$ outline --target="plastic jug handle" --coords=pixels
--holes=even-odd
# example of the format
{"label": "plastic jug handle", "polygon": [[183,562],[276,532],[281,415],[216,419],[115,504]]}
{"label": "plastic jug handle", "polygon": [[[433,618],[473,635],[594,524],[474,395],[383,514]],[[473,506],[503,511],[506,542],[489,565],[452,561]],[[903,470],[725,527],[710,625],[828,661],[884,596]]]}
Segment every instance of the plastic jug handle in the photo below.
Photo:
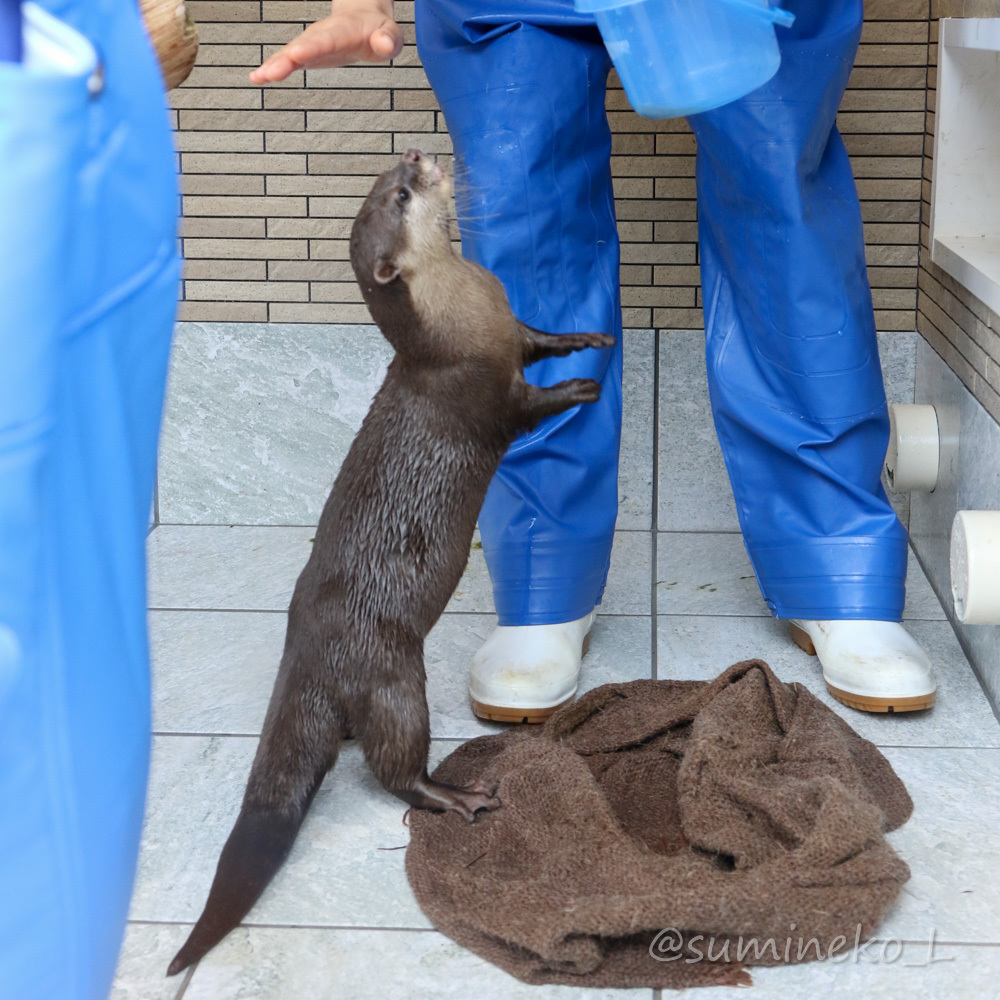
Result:
{"label": "plastic jug handle", "polygon": [[777,25],[784,27],[790,27],[796,19],[794,14],[780,7],[773,7],[769,6],[767,10],[767,16]]}
{"label": "plastic jug handle", "polygon": [[749,9],[771,21],[778,26],[789,27],[795,20],[794,14],[780,7],[775,7],[767,5],[763,6],[755,0],[726,0],[726,2]]}

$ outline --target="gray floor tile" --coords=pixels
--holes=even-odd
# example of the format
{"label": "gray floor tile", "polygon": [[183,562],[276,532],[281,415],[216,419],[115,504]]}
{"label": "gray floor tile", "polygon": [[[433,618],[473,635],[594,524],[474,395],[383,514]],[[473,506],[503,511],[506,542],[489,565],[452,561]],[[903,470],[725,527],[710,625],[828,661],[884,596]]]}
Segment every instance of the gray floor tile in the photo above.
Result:
{"label": "gray floor tile", "polygon": [[662,331],[660,335],[660,382],[658,392],[658,528],[669,531],[739,531],[736,509],[710,411],[702,331]]}
{"label": "gray floor tile", "polygon": [[[879,944],[864,951],[853,947],[831,960],[753,970],[753,991],[750,995],[756,1000],[814,1000],[818,997],[863,997],[867,1000],[897,1000],[903,996],[927,1000],[979,1000],[996,995],[995,983],[1000,974],[1000,947],[955,946],[917,942],[901,944],[881,939]],[[744,998],[748,995],[742,988],[715,987],[664,993],[664,1000],[716,1000]],[[793,940],[793,949],[798,947],[798,940]]]}
{"label": "gray floor tile", "polygon": [[[708,679],[736,660],[759,655],[785,680],[803,682],[861,733],[882,747],[915,798],[915,816],[890,838],[914,873],[879,934],[908,941],[904,955],[756,970],[758,995],[807,1000],[817,995],[991,997],[1000,968],[1000,855],[993,790],[1000,784],[1000,728],[915,557],[908,564],[906,625],[936,662],[939,701],[934,711],[892,718],[853,712],[826,695],[817,661],[790,643],[784,625],[768,617],[743,547],[708,405],[701,332],[674,331],[660,336],[659,478],[656,663],[659,677]],[[160,519],[222,523],[216,526],[161,525],[149,537],[151,607],[150,619],[154,669],[154,724],[161,733],[257,733],[273,683],[286,625],[283,612],[310,550],[311,528],[227,527],[230,522],[312,523],[379,377],[379,336],[345,365],[322,339],[323,328],[291,330],[282,344],[274,327],[231,337],[220,324],[189,324],[173,369],[181,372],[165,429]],[[409,837],[400,820],[406,808],[377,785],[355,743],[348,743],[319,793],[287,863],[242,928],[199,964],[184,1000],[411,997],[583,997],[583,991],[524,986],[429,929],[406,883],[402,849]],[[129,924],[112,1000],[173,1000],[183,978],[165,980],[164,968],[202,907],[222,844],[237,813],[256,742],[252,736],[165,736],[155,738],[146,823],[131,917],[180,923]],[[467,662],[494,625],[492,594],[480,545],[474,542],[467,571],[425,648],[433,735],[431,766],[454,749],[457,740],[498,730],[473,718],[467,702]],[[646,530],[618,531],[607,590],[581,676],[581,689],[650,675],[650,537]],[[644,528],[650,524],[652,493],[652,334],[627,332],[619,529]],[[914,337],[879,336],[889,400],[912,399]],[[324,448],[332,464],[327,477],[299,461]],[[652,1000],[651,990],[613,993],[633,1000]],[[930,964],[925,942],[932,933],[938,941]],[[589,996],[611,1000],[612,991],[587,991]],[[265,382],[273,405],[260,407]],[[702,998],[730,991],[687,991]]]}
{"label": "gray floor tile", "polygon": [[891,715],[858,712],[838,703],[826,692],[817,658],[808,656],[788,639],[787,624],[771,618],[743,617],[715,617],[699,616],[659,616],[657,623],[657,670],[659,678],[710,679],[734,662],[752,658],[764,659],[783,681],[799,681],[842,716],[866,738],[882,746],[1000,747],[1000,727],[947,621],[912,621],[906,627],[927,651],[935,665],[938,688],[938,702],[931,711]]}
{"label": "gray floor tile", "polygon": [[659,532],[657,540],[657,579],[656,596],[658,613],[676,615],[771,615],[762,597],[741,535],[728,533]]}
{"label": "gray floor tile", "polygon": [[[915,813],[908,823],[889,837],[914,874],[880,931],[880,939],[992,942],[1000,935],[1000,845],[993,836],[995,819],[992,797],[983,793],[1000,782],[1000,752],[983,750],[890,748],[885,752],[914,797]],[[360,756],[353,747],[340,764],[341,780],[329,782],[331,795],[320,795],[287,864],[251,917],[253,924],[426,926],[410,895],[402,869],[403,851],[377,851],[377,847],[405,844],[407,833],[397,824],[401,810],[362,772]],[[158,880],[163,898],[198,880],[207,888],[218,847],[229,826],[216,821],[217,812],[235,813],[233,754],[224,752],[250,740],[211,741],[177,737],[158,741],[151,795],[169,802],[171,821],[181,835],[171,842],[150,832],[144,842],[139,888],[150,873],[150,855],[161,868]],[[329,949],[312,944],[290,968],[273,956],[296,954],[313,933],[298,929],[272,938],[281,946],[267,945],[263,929],[241,929],[201,965],[192,984],[221,1000],[235,987],[265,991],[232,996],[271,996],[267,989],[291,989],[300,977],[321,972]],[[123,957],[119,988],[155,980],[184,931],[173,928],[135,931]],[[794,991],[824,984],[836,969],[851,983],[867,963],[847,961],[758,974],[761,987]],[[173,767],[174,789],[164,798],[162,742],[174,753],[181,744],[197,744],[195,766]],[[938,947],[936,957],[957,956],[950,982],[977,982],[968,951]],[[421,955],[392,947],[393,955],[406,954],[398,969],[411,985],[426,964]],[[880,992],[885,973],[871,968],[860,981]],[[371,985],[391,986],[395,973],[381,966]],[[473,963],[485,990],[496,971],[482,963]],[[454,744],[435,744],[434,760],[449,752]],[[919,947],[903,958],[919,963],[927,950]],[[402,989],[399,996],[426,995],[424,989]],[[211,742],[230,745],[221,752],[206,752]],[[941,980],[933,979],[936,989],[925,996],[978,995],[937,993]],[[153,808],[148,826],[163,825]],[[388,805],[392,814],[371,819]],[[940,976],[931,965],[921,975]],[[272,985],[254,977],[274,976]],[[161,867],[172,863],[175,869],[168,875]],[[328,953],[340,955],[335,943]]]}
{"label": "gray floor tile", "polygon": [[906,582],[906,600],[903,613],[904,620],[931,620],[946,621],[947,617],[935,592],[912,547],[908,550],[908,558]]}
{"label": "gray floor tile", "polygon": [[[393,351],[375,327],[345,325],[182,323],[177,328],[171,362],[170,383],[160,447],[159,489],[160,521],[169,524],[315,524],[335,476],[382,379]],[[623,407],[624,411],[619,486],[619,528],[647,529],[651,526],[654,371],[652,330],[627,330],[624,335]]]}
{"label": "gray floor tile", "polygon": [[427,695],[431,718],[432,735],[436,737],[466,738],[504,730],[503,726],[486,723],[474,717],[469,703],[468,682],[469,663],[473,655],[495,626],[496,618],[491,614],[444,614],[425,640],[425,667],[427,675]]}
{"label": "gray floor tile", "polygon": [[928,940],[933,932],[938,940],[971,943],[995,943],[1000,941],[1000,840],[997,836],[997,789],[1000,785],[1000,752],[992,750],[925,748],[886,748],[885,754],[910,792],[915,808],[911,819],[888,839],[910,867],[912,875],[879,932],[907,940]]}
{"label": "gray floor tile", "polygon": [[618,529],[649,530],[652,526],[654,411],[654,330],[625,330],[624,334],[623,397],[623,419],[619,466],[619,504],[617,522]]}
{"label": "gray floor tile", "polygon": [[[153,659],[154,729],[160,733],[259,734],[279,662],[287,617],[283,614],[246,612],[150,612]],[[495,626],[494,615],[444,614],[424,644],[428,699],[434,737],[469,738],[500,729],[474,718],[468,701],[468,668],[471,657]],[[604,684],[650,676],[651,629],[649,616],[600,615],[592,629],[590,650],[582,665],[580,692]]]}
{"label": "gray floor tile", "polygon": [[[346,743],[337,763],[319,790],[287,861],[250,915],[250,923],[287,925],[429,927],[410,891],[403,867],[404,854],[409,834],[402,821],[406,806],[381,788],[365,763],[359,745]],[[146,818],[130,918],[137,920],[193,922],[201,913],[222,847],[237,816],[257,739],[242,737],[161,736],[154,739]],[[452,751],[454,743],[435,744],[434,761]]]}
{"label": "gray floor tile", "polygon": [[[580,991],[554,987],[526,987],[434,931],[361,930],[257,927],[240,927],[200,963],[185,996],[214,1000],[284,1000],[289,996],[344,998],[442,996],[551,997],[555,1000],[585,995]],[[914,872],[903,899],[878,934],[877,943],[866,948],[850,947],[831,961],[753,970],[754,994],[766,1000],[810,1000],[817,995],[883,997],[918,996],[944,1000],[993,996],[993,984],[1000,973],[1000,946],[950,945],[936,926],[934,942],[905,937],[896,925],[924,881],[921,850],[915,837],[904,843],[906,828],[891,836],[897,849],[905,853]],[[191,925],[134,925],[129,926],[110,1000],[173,1000],[182,978],[166,980],[164,968]],[[738,996],[736,989],[717,988],[675,992],[669,996],[685,998]],[[586,996],[648,998],[649,990],[628,992],[588,991]],[[982,912],[969,912],[970,904],[963,903],[958,920],[981,920]],[[912,824],[924,819],[925,804],[918,799]],[[892,760],[903,776],[916,770],[903,761]],[[926,913],[939,917],[937,907],[930,901]],[[336,992],[323,992],[336,983]]]}
{"label": "gray floor tile", "polygon": [[171,358],[170,381],[160,447],[159,518],[166,523],[212,523],[315,524],[334,478],[385,372],[393,351],[375,327],[302,324],[184,323],[178,325]]}
{"label": "gray floor tile", "polygon": [[109,1000],[174,1000],[183,982],[184,976],[166,978],[167,966],[186,938],[191,925],[161,924],[140,924],[130,923],[127,927]]}
{"label": "gray floor tile", "polygon": [[[331,938],[300,926],[279,932],[259,924],[412,926],[412,902],[402,869],[402,851],[376,852],[381,840],[405,843],[406,833],[401,827],[373,829],[369,816],[381,790],[359,788],[353,797],[340,789],[335,810],[319,800],[287,865],[252,916],[253,926],[237,931],[199,966],[186,996],[228,998],[326,995],[314,991],[328,980],[326,961],[336,961],[337,981],[352,992],[334,995],[366,997],[365,989],[381,988],[396,996],[449,995],[420,982],[421,973],[463,962],[447,977],[448,989],[465,976],[471,977],[458,995],[519,996],[517,983],[438,936],[387,930],[334,931]],[[1000,932],[1000,845],[993,836],[995,820],[992,798],[983,792],[1000,782],[1000,752],[984,750],[889,748],[885,752],[915,799],[914,816],[889,838],[914,873],[879,932],[879,940],[938,941],[929,965],[927,946],[909,945],[902,957],[889,961],[899,948],[891,945],[873,965],[864,957],[754,973],[758,989],[805,999],[805,991],[843,984],[844,995],[910,995],[911,987],[926,997],[979,996],[983,962],[992,973],[997,952],[950,946],[946,942],[994,942]],[[186,928],[134,930],[120,966],[117,997],[158,997],[158,976]],[[190,825],[181,859],[206,851],[206,828],[218,825],[202,814],[199,823]],[[358,962],[355,981],[352,955],[362,955],[378,949],[384,960]],[[162,865],[164,843],[144,842],[144,854],[155,853]],[[190,793],[199,778],[189,768],[184,785]],[[454,744],[436,744],[434,759],[449,751]],[[350,914],[351,902],[367,907],[366,912]],[[890,972],[896,975],[896,992],[890,993]],[[186,738],[170,738],[170,743],[196,742]],[[211,864],[200,876],[207,886]],[[359,890],[375,899],[359,900]],[[150,982],[149,992],[136,992]],[[229,744],[250,742],[231,738]]]}
{"label": "gray floor tile", "polygon": [[208,526],[183,526],[161,525],[150,534],[147,545],[149,568],[149,604],[151,608],[184,609],[287,610],[295,582],[310,554],[314,530],[308,527]]}
{"label": "gray floor tile", "polygon": [[619,531],[615,535],[610,568],[606,588],[600,608],[602,614],[648,615],[651,611],[651,593],[652,551],[651,536],[649,532],[637,532]]}
{"label": "gray floor tile", "polygon": [[[150,535],[147,544],[149,567],[149,607],[156,609],[173,609],[287,611],[295,581],[310,554],[314,530],[308,527],[159,525]],[[650,614],[650,580],[651,543],[649,532],[618,531],[615,538],[608,581],[601,612],[607,614]],[[477,532],[466,570],[446,610],[489,614],[493,612],[492,589]]]}
{"label": "gray floor tile", "polygon": [[151,611],[149,617],[152,658],[154,731],[166,733],[259,734],[282,652],[287,618],[285,613],[189,611]]}
{"label": "gray floor tile", "polygon": [[[660,614],[766,616],[771,614],[762,598],[741,535],[722,533],[668,533],[660,532],[657,545],[657,610]],[[907,595],[903,618],[945,620],[945,615],[916,557],[911,553],[908,561],[906,587]]]}
{"label": "gray floor tile", "polygon": [[642,1000],[652,1000],[651,990],[592,990],[524,984],[436,932],[252,928],[240,928],[201,962],[185,995],[185,1000],[288,1000],[292,997],[314,1000],[401,1000],[418,997],[439,1000]]}

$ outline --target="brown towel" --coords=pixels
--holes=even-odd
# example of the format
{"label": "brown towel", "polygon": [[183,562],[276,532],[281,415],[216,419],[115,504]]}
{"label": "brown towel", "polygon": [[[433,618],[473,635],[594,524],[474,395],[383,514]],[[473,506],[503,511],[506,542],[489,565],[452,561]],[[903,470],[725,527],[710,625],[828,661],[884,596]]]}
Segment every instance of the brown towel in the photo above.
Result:
{"label": "brown towel", "polygon": [[910,873],[882,836],[906,821],[913,807],[907,791],[881,753],[801,685],[781,683],[763,661],[737,663],[711,682],[645,680],[597,687],[538,727],[520,727],[464,743],[435,770],[434,778],[459,785],[480,777],[498,782],[502,807],[469,824],[456,815],[413,811],[405,869],[423,911],[441,932],[526,982],[603,987],[667,987],[750,983],[744,966],[822,959],[873,934]]}

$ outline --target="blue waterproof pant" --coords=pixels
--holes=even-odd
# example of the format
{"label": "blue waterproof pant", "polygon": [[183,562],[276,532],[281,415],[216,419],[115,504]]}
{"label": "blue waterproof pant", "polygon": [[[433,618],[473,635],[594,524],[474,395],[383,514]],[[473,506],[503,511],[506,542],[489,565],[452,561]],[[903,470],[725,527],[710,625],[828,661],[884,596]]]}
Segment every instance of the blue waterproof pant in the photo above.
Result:
{"label": "blue waterproof pant", "polygon": [[[176,177],[161,78],[134,0],[45,0],[45,7],[76,28],[92,64],[72,73],[0,64],[0,996],[20,1000],[104,1000],[110,990],[133,883],[144,805],[150,730],[144,551],[155,472],[156,446],[177,290]],[[88,90],[95,54],[105,69]]]}
{"label": "blue waterproof pant", "polygon": [[[701,263],[712,408],[746,543],[764,597],[775,616],[814,619],[901,619],[907,538],[879,483],[888,427],[857,193],[835,118],[859,42],[862,0],[789,0],[794,27],[778,30],[783,65],[772,81],[735,103],[690,118],[698,143],[697,175]],[[575,13],[570,0],[502,0],[487,7],[464,0],[421,0],[416,4],[418,49],[453,138],[463,251],[501,277],[517,317],[547,332],[612,331],[620,337],[617,348],[545,360],[525,372],[538,385],[575,377],[594,377],[604,386],[601,401],[549,419],[511,447],[488,492],[479,521],[500,623],[508,626],[579,619],[601,599],[609,562],[617,504],[617,465],[621,420],[621,331],[618,273],[619,255],[609,159],[611,139],[603,104],[610,60],[590,17]]]}

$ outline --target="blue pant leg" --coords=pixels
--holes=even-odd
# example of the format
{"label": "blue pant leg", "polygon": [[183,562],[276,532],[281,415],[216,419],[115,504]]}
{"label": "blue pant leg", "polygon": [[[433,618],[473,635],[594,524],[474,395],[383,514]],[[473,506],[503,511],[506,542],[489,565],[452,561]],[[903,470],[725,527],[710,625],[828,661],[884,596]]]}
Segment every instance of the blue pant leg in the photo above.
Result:
{"label": "blue pant leg", "polygon": [[[45,0],[45,6],[89,38],[105,63],[104,89],[91,95],[82,76],[58,106],[45,96],[70,84],[24,78],[14,83],[0,75],[0,145],[19,169],[0,171],[0,208],[16,195],[7,185],[20,179],[22,197],[0,233],[0,287],[5,305],[0,324],[0,382],[7,384],[8,349],[18,357],[39,333],[49,333],[48,350],[34,358],[28,377],[12,394],[24,403],[20,422],[0,404],[0,542],[12,535],[16,576],[6,573],[8,547],[0,544],[0,995],[27,1000],[104,1000],[110,991],[134,878],[143,812],[150,734],[149,676],[145,618],[145,550],[168,351],[177,297],[176,180],[162,80],[133,0]],[[32,186],[21,162],[33,146],[57,164]],[[19,114],[30,117],[31,145],[4,133]],[[52,233],[38,224],[59,226],[59,243],[44,260],[33,260]],[[13,283],[23,253],[38,264]],[[9,337],[3,325],[12,308],[19,326]],[[32,603],[26,610],[16,588],[28,584]],[[22,100],[4,107],[5,86]],[[63,203],[48,204],[61,191]]]}
{"label": "blue pant leg", "polygon": [[417,37],[423,62],[445,115],[456,153],[457,202],[465,254],[499,275],[516,315],[531,326],[552,332],[604,331],[617,335],[615,349],[584,351],[538,363],[525,370],[526,379],[541,386],[576,377],[595,378],[603,384],[601,401],[552,417],[512,445],[489,489],[479,522],[499,619],[504,626],[571,621],[588,613],[601,598],[608,568],[617,508],[617,465],[621,424],[621,333],[617,235],[609,161],[610,135],[604,108],[605,83],[611,63],[595,28],[574,14],[569,4],[511,2],[492,7],[489,16],[454,0],[431,0],[417,4]]}
{"label": "blue pant leg", "polygon": [[860,208],[848,158],[834,121],[861,35],[862,0],[791,0],[787,5],[798,17],[791,29],[778,29],[783,65],[770,83],[735,103],[690,118],[698,141],[699,232],[706,321],[709,384],[715,421],[734,491],[744,537],[765,599],[777,617],[900,620],[904,597],[906,535],[879,483],[888,434],[887,413],[866,269]]}

